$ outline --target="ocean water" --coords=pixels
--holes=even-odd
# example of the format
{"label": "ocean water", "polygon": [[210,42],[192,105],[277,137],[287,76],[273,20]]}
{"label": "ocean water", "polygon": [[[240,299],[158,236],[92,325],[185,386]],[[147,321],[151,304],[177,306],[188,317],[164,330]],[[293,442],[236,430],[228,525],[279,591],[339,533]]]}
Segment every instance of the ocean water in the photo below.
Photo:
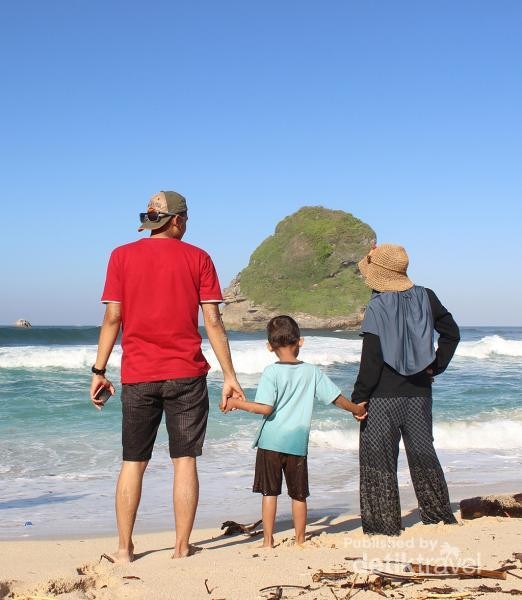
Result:
{"label": "ocean water", "polygon": [[[94,363],[98,327],[35,327],[29,330],[0,326],[0,539],[110,534],[114,532],[113,493],[121,456],[120,437],[121,420],[119,391],[99,413],[89,401],[90,366]],[[434,384],[434,437],[453,500],[485,491],[520,491],[522,458],[522,328],[489,328],[462,328],[463,339],[448,370]],[[211,408],[204,455],[198,460],[201,490],[196,526],[218,526],[225,520],[252,522],[260,513],[260,498],[251,492],[255,451],[250,448],[259,417],[237,411],[226,416],[219,412],[221,371],[206,339],[202,348],[212,368],[209,377]],[[311,494],[309,501],[312,516],[358,510],[358,425],[350,415],[334,407],[316,407],[309,451]],[[321,366],[346,394],[350,393],[357,374],[361,340],[354,332],[306,331],[301,359]],[[169,458],[166,433],[162,424],[152,460],[146,473],[136,531],[163,530],[173,526],[171,502],[172,469]],[[266,350],[263,334],[230,333],[232,354],[238,375],[248,397],[253,399],[259,374],[275,357]],[[399,471],[403,508],[415,507],[404,451],[400,452]],[[108,376],[115,383],[119,382],[120,349],[117,345],[109,363]],[[289,511],[288,499],[281,497],[281,512]]]}

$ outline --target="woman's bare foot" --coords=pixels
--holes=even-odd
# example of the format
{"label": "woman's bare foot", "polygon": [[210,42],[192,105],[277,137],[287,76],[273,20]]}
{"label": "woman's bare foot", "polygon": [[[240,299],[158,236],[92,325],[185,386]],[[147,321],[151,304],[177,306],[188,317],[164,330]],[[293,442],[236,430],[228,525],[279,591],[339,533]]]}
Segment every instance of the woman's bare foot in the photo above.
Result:
{"label": "woman's bare foot", "polygon": [[262,545],[259,547],[264,548],[270,548],[270,549],[274,548],[274,540],[273,536],[268,537],[270,538],[265,538]]}

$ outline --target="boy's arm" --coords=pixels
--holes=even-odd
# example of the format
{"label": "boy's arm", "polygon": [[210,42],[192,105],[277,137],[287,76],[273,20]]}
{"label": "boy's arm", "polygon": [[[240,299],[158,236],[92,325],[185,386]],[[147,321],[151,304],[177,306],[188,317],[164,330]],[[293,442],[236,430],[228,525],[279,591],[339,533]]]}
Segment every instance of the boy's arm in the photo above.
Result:
{"label": "boy's arm", "polygon": [[270,415],[273,411],[273,406],[256,402],[245,400],[237,397],[233,397],[228,399],[226,406],[222,411],[226,413],[233,409],[237,409],[257,414],[261,414],[265,416]]}
{"label": "boy's arm", "polygon": [[364,420],[367,415],[366,406],[366,402],[355,403],[349,400],[340,394],[334,402],[336,406],[344,410],[351,412],[357,420]]}

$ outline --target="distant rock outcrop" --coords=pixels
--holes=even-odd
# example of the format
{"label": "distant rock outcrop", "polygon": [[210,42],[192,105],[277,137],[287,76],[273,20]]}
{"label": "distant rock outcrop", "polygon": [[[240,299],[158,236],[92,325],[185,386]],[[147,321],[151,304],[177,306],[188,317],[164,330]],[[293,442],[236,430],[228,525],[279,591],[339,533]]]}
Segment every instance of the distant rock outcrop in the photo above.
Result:
{"label": "distant rock outcrop", "polygon": [[319,207],[305,207],[278,223],[274,234],[265,240],[252,254],[248,266],[236,276],[224,291],[223,321],[228,329],[248,331],[263,329],[270,318],[278,314],[291,314],[303,328],[332,329],[356,328],[360,324],[370,293],[358,272],[357,263],[370,249],[376,233],[367,225],[347,212]]}
{"label": "distant rock outcrop", "polygon": [[18,319],[15,323],[14,325],[17,327],[28,328],[32,327],[31,323],[27,320],[23,319]]}

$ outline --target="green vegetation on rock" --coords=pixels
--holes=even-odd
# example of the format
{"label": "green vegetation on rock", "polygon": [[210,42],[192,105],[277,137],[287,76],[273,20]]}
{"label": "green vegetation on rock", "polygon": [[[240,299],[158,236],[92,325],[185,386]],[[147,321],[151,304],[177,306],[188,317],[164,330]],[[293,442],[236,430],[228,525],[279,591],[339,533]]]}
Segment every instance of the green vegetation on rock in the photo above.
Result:
{"label": "green vegetation on rock", "polygon": [[347,212],[330,210],[322,207],[305,207],[278,223],[274,234],[265,240],[252,254],[249,264],[240,274],[241,293],[257,304],[287,312],[300,312],[321,317],[330,317],[353,314],[368,302],[370,294],[358,272],[357,263],[369,250],[376,233],[367,225]]}

